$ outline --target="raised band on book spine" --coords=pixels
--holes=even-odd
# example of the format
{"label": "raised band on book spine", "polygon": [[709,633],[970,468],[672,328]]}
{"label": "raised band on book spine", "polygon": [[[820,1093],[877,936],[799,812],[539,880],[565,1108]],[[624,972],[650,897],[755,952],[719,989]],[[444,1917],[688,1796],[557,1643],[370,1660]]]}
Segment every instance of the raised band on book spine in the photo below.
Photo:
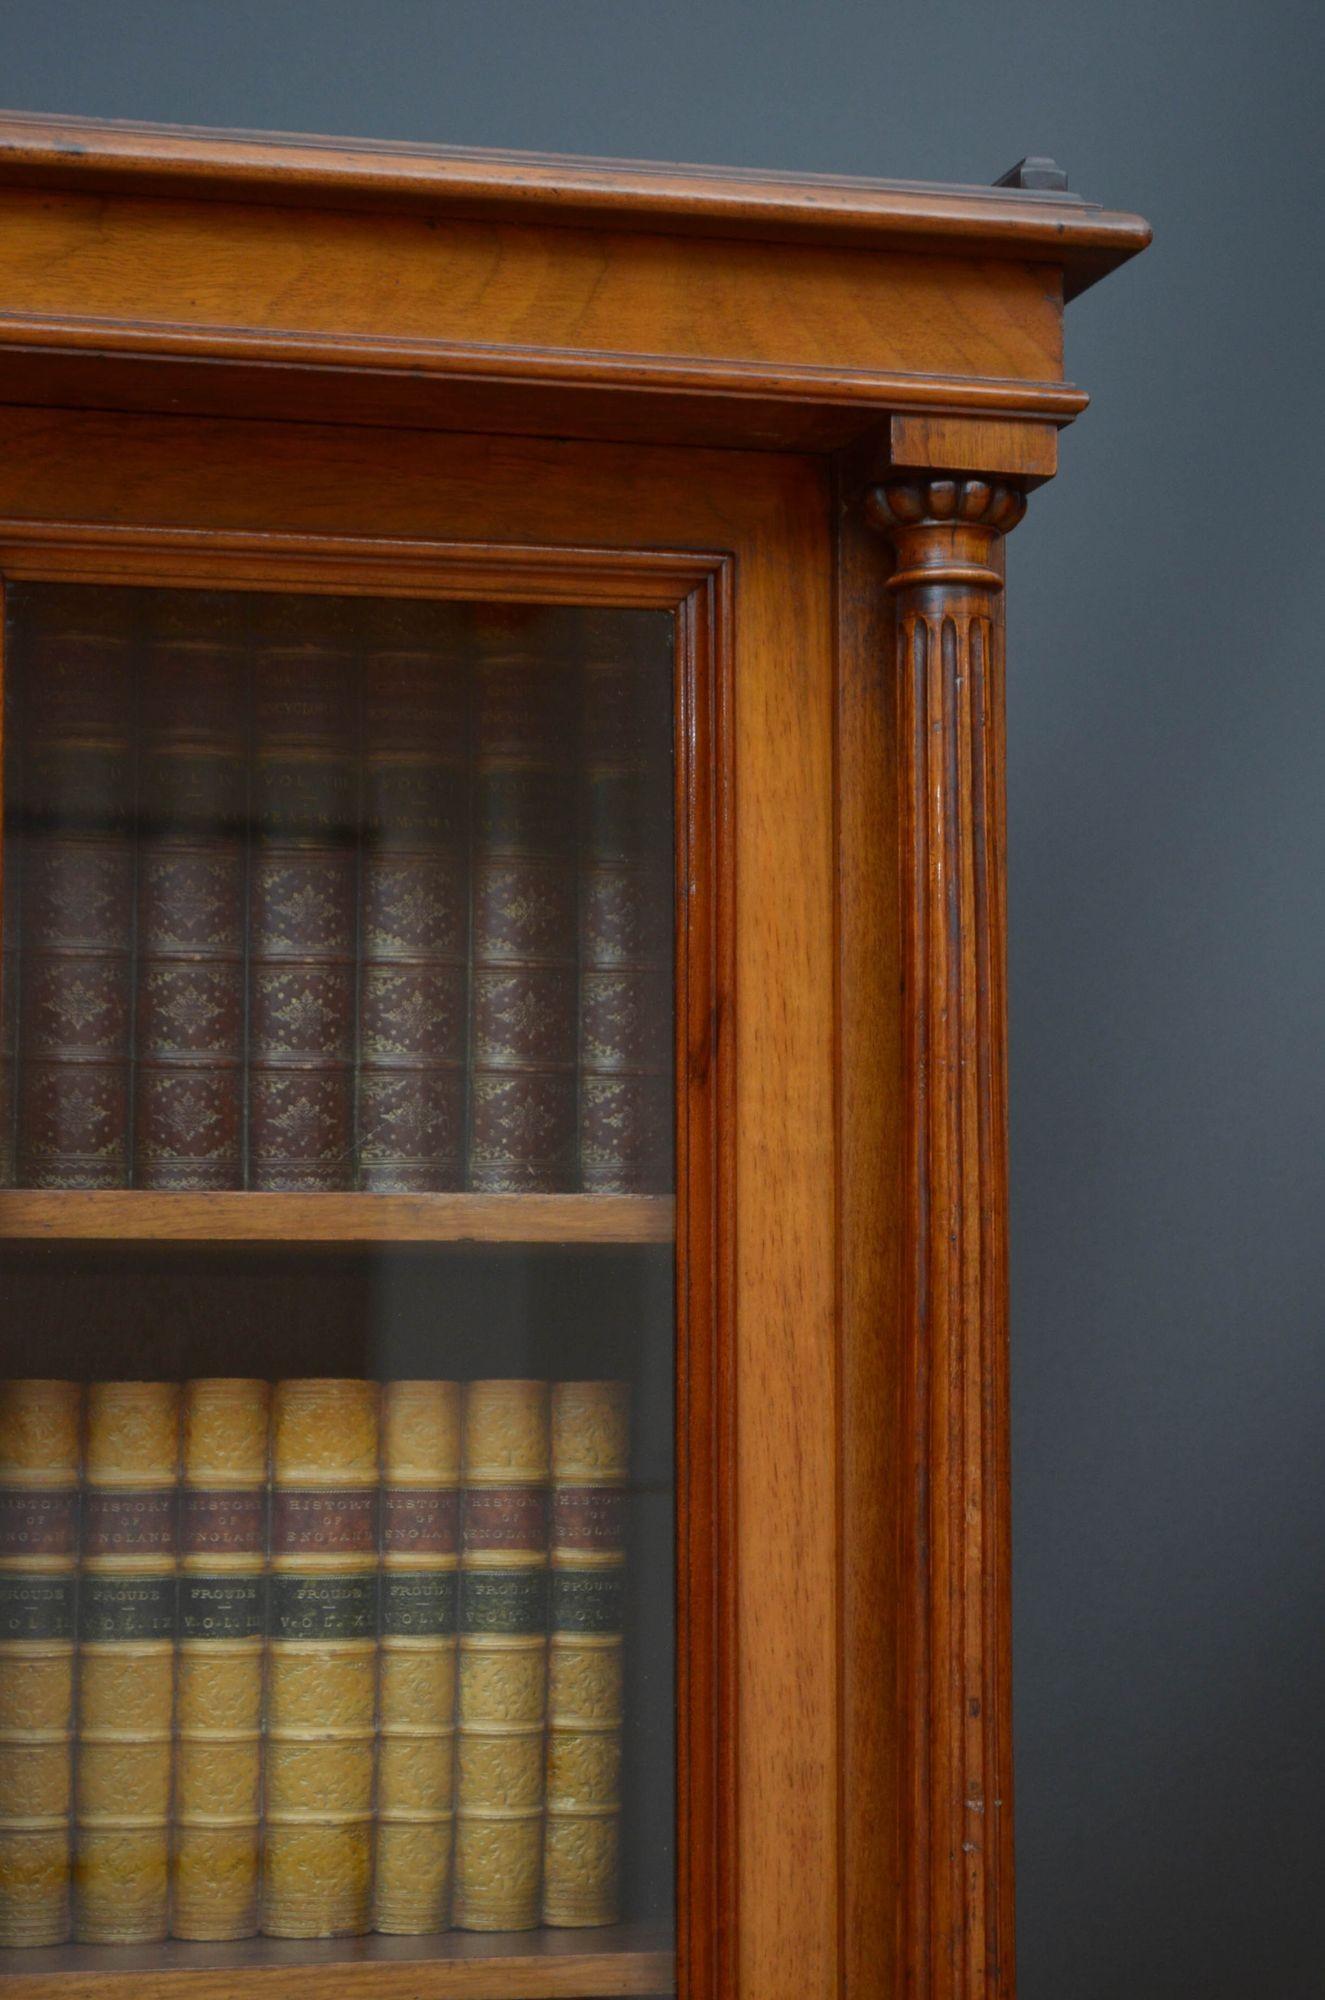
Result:
{"label": "raised band on book spine", "polygon": [[236,1189],[242,1186],[244,1011],[244,821],[246,809],[246,650],[235,597],[217,592],[152,592],[142,683],[138,795],[137,944],[135,1050],[134,1182],[136,1186],[180,1190]]}
{"label": "raised band on book spine", "polygon": [[64,586],[22,593],[15,621],[13,655],[22,672],[21,719],[24,745],[20,791],[25,853],[22,905],[23,976],[19,1026],[18,1181],[31,1187],[104,1189],[128,1186],[133,852],[133,679],[127,670],[129,617],[135,593]]}
{"label": "raised band on book spine", "polygon": [[385,1933],[420,1934],[446,1929],[450,1908],[455,1702],[460,1390],[454,1382],[404,1380],[385,1384],[382,1411],[382,1561],[380,1618],[378,1796],[373,1927]]}
{"label": "raised band on book spine", "polygon": [[581,1186],[590,1192],[655,1192],[668,1190],[672,1179],[672,971],[673,883],[669,661],[658,655],[654,614],[613,612],[581,614],[581,681],[584,699],[579,912],[580,940],[579,1021],[579,1153]]}
{"label": "raised band on book spine", "polygon": [[377,1630],[378,1387],[374,1382],[317,1378],[277,1383],[272,1406],[272,1498],[262,1931],[271,1936],[301,1938],[358,1935],[371,1927]]}
{"label": "raised band on book spine", "polygon": [[357,687],[344,599],[272,596],[257,614],[254,709],[254,828],[250,894],[248,1183],[253,1189],[309,1192],[353,1186],[353,1104],[359,803],[355,746]]}
{"label": "raised band on book spine", "polygon": [[176,1385],[158,1382],[104,1382],[89,1386],[78,1617],[79,1632],[75,1868],[75,1937],[85,1943],[156,1942],[167,1935],[169,1826],[176,1607],[176,1529],[179,1394]]}
{"label": "raised band on book spine", "polygon": [[453,1921],[459,1929],[516,1930],[536,1927],[540,1912],[546,1703],[548,1392],[544,1381],[486,1380],[467,1385],[464,1418],[459,1691]]}
{"label": "raised band on book spine", "polygon": [[625,1508],[629,1453],[629,1386],[620,1380],[554,1383],[551,1407],[552,1527],[546,1806],[542,1919],[549,1926],[610,1925],[618,1921],[621,1725],[622,1588],[625,1559]]}
{"label": "raised band on book spine", "polygon": [[561,1192],[576,1185],[576,961],[574,723],[573,678],[549,648],[564,640],[564,616],[517,607],[485,606],[473,613],[475,786],[472,858],[473,940],[469,1186],[485,1192]]}
{"label": "raised band on book spine", "polygon": [[0,1382],[0,1947],[58,1945],[70,1937],[72,1742],[74,1695],[74,1612],[81,1393],[78,1384],[50,1379]]}
{"label": "raised band on book spine", "polygon": [[265,1610],[266,1487],[269,1389],[263,1380],[202,1378],[184,1385],[182,1414],[182,1467],[172,1921],[173,1936],[198,1940],[240,1939],[257,1932],[261,1795],[261,1763]]}
{"label": "raised band on book spine", "polygon": [[467,677],[454,640],[456,618],[443,607],[408,603],[376,606],[365,648],[362,704],[364,832],[362,872],[358,1130],[359,1185],[381,1193],[446,1190],[463,1186],[468,942]]}

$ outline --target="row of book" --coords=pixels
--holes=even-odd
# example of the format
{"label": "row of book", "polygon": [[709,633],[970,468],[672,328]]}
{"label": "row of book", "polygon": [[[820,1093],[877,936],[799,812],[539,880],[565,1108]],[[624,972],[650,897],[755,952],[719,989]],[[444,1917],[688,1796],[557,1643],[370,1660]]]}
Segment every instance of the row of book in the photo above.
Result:
{"label": "row of book", "polygon": [[0,1946],[285,1937],[596,1925],[617,1921],[628,1387],[624,1382],[259,1380],[209,1378],[177,1383],[16,1380],[0,1384]]}
{"label": "row of book", "polygon": [[4,1006],[0,1032],[0,1178],[28,1187],[289,1190],[665,1191],[671,1176],[671,674],[657,615],[234,593],[17,586],[8,646]]}

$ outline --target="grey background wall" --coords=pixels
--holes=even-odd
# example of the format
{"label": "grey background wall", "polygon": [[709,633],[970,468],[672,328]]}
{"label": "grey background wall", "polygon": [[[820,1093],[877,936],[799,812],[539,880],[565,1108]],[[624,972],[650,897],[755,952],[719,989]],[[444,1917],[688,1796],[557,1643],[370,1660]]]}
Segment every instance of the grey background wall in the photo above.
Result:
{"label": "grey background wall", "polygon": [[984,182],[1029,150],[1057,156],[1079,191],[1151,217],[1156,246],[1070,311],[1069,370],[1096,398],[1012,543],[1010,716],[1018,1807],[1023,2000],[1305,2000],[1325,1988],[1325,1448],[1325,540],[1322,536],[1321,11],[1313,0],[952,0],[920,7],[875,0],[27,0],[0,8],[0,100],[15,108]]}

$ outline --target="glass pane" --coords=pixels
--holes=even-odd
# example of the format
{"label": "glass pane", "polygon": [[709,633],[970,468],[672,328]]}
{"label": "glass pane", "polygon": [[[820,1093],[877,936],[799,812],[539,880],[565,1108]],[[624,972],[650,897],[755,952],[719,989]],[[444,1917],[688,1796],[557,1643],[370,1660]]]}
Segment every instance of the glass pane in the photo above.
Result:
{"label": "glass pane", "polygon": [[3,1047],[0,1187],[0,1976],[63,1966],[170,1966],[288,1963],[289,1939],[333,1963],[346,1949],[469,1958],[471,1933],[499,1933],[567,1985],[566,1952],[619,1953],[610,1991],[668,1990],[673,1903],[673,629],[670,614],[277,593],[27,585],[10,590],[6,624]]}

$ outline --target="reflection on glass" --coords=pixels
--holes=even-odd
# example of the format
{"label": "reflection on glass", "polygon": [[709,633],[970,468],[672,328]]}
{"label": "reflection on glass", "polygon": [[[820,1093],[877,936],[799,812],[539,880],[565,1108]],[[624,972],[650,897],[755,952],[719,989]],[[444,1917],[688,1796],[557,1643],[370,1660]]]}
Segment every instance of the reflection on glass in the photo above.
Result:
{"label": "reflection on glass", "polygon": [[[672,636],[664,614],[261,593],[27,585],[11,591],[6,630],[3,1044],[0,1071],[0,1187],[0,1249],[7,1356],[0,1385],[0,1976],[41,1944],[72,1965],[81,1946],[390,1935],[437,1942],[453,1931],[595,1931],[624,1953],[666,1942],[673,1904],[673,1277],[665,1209],[644,1198],[672,1192]],[[88,1198],[121,1201],[117,1242],[94,1237]]]}

